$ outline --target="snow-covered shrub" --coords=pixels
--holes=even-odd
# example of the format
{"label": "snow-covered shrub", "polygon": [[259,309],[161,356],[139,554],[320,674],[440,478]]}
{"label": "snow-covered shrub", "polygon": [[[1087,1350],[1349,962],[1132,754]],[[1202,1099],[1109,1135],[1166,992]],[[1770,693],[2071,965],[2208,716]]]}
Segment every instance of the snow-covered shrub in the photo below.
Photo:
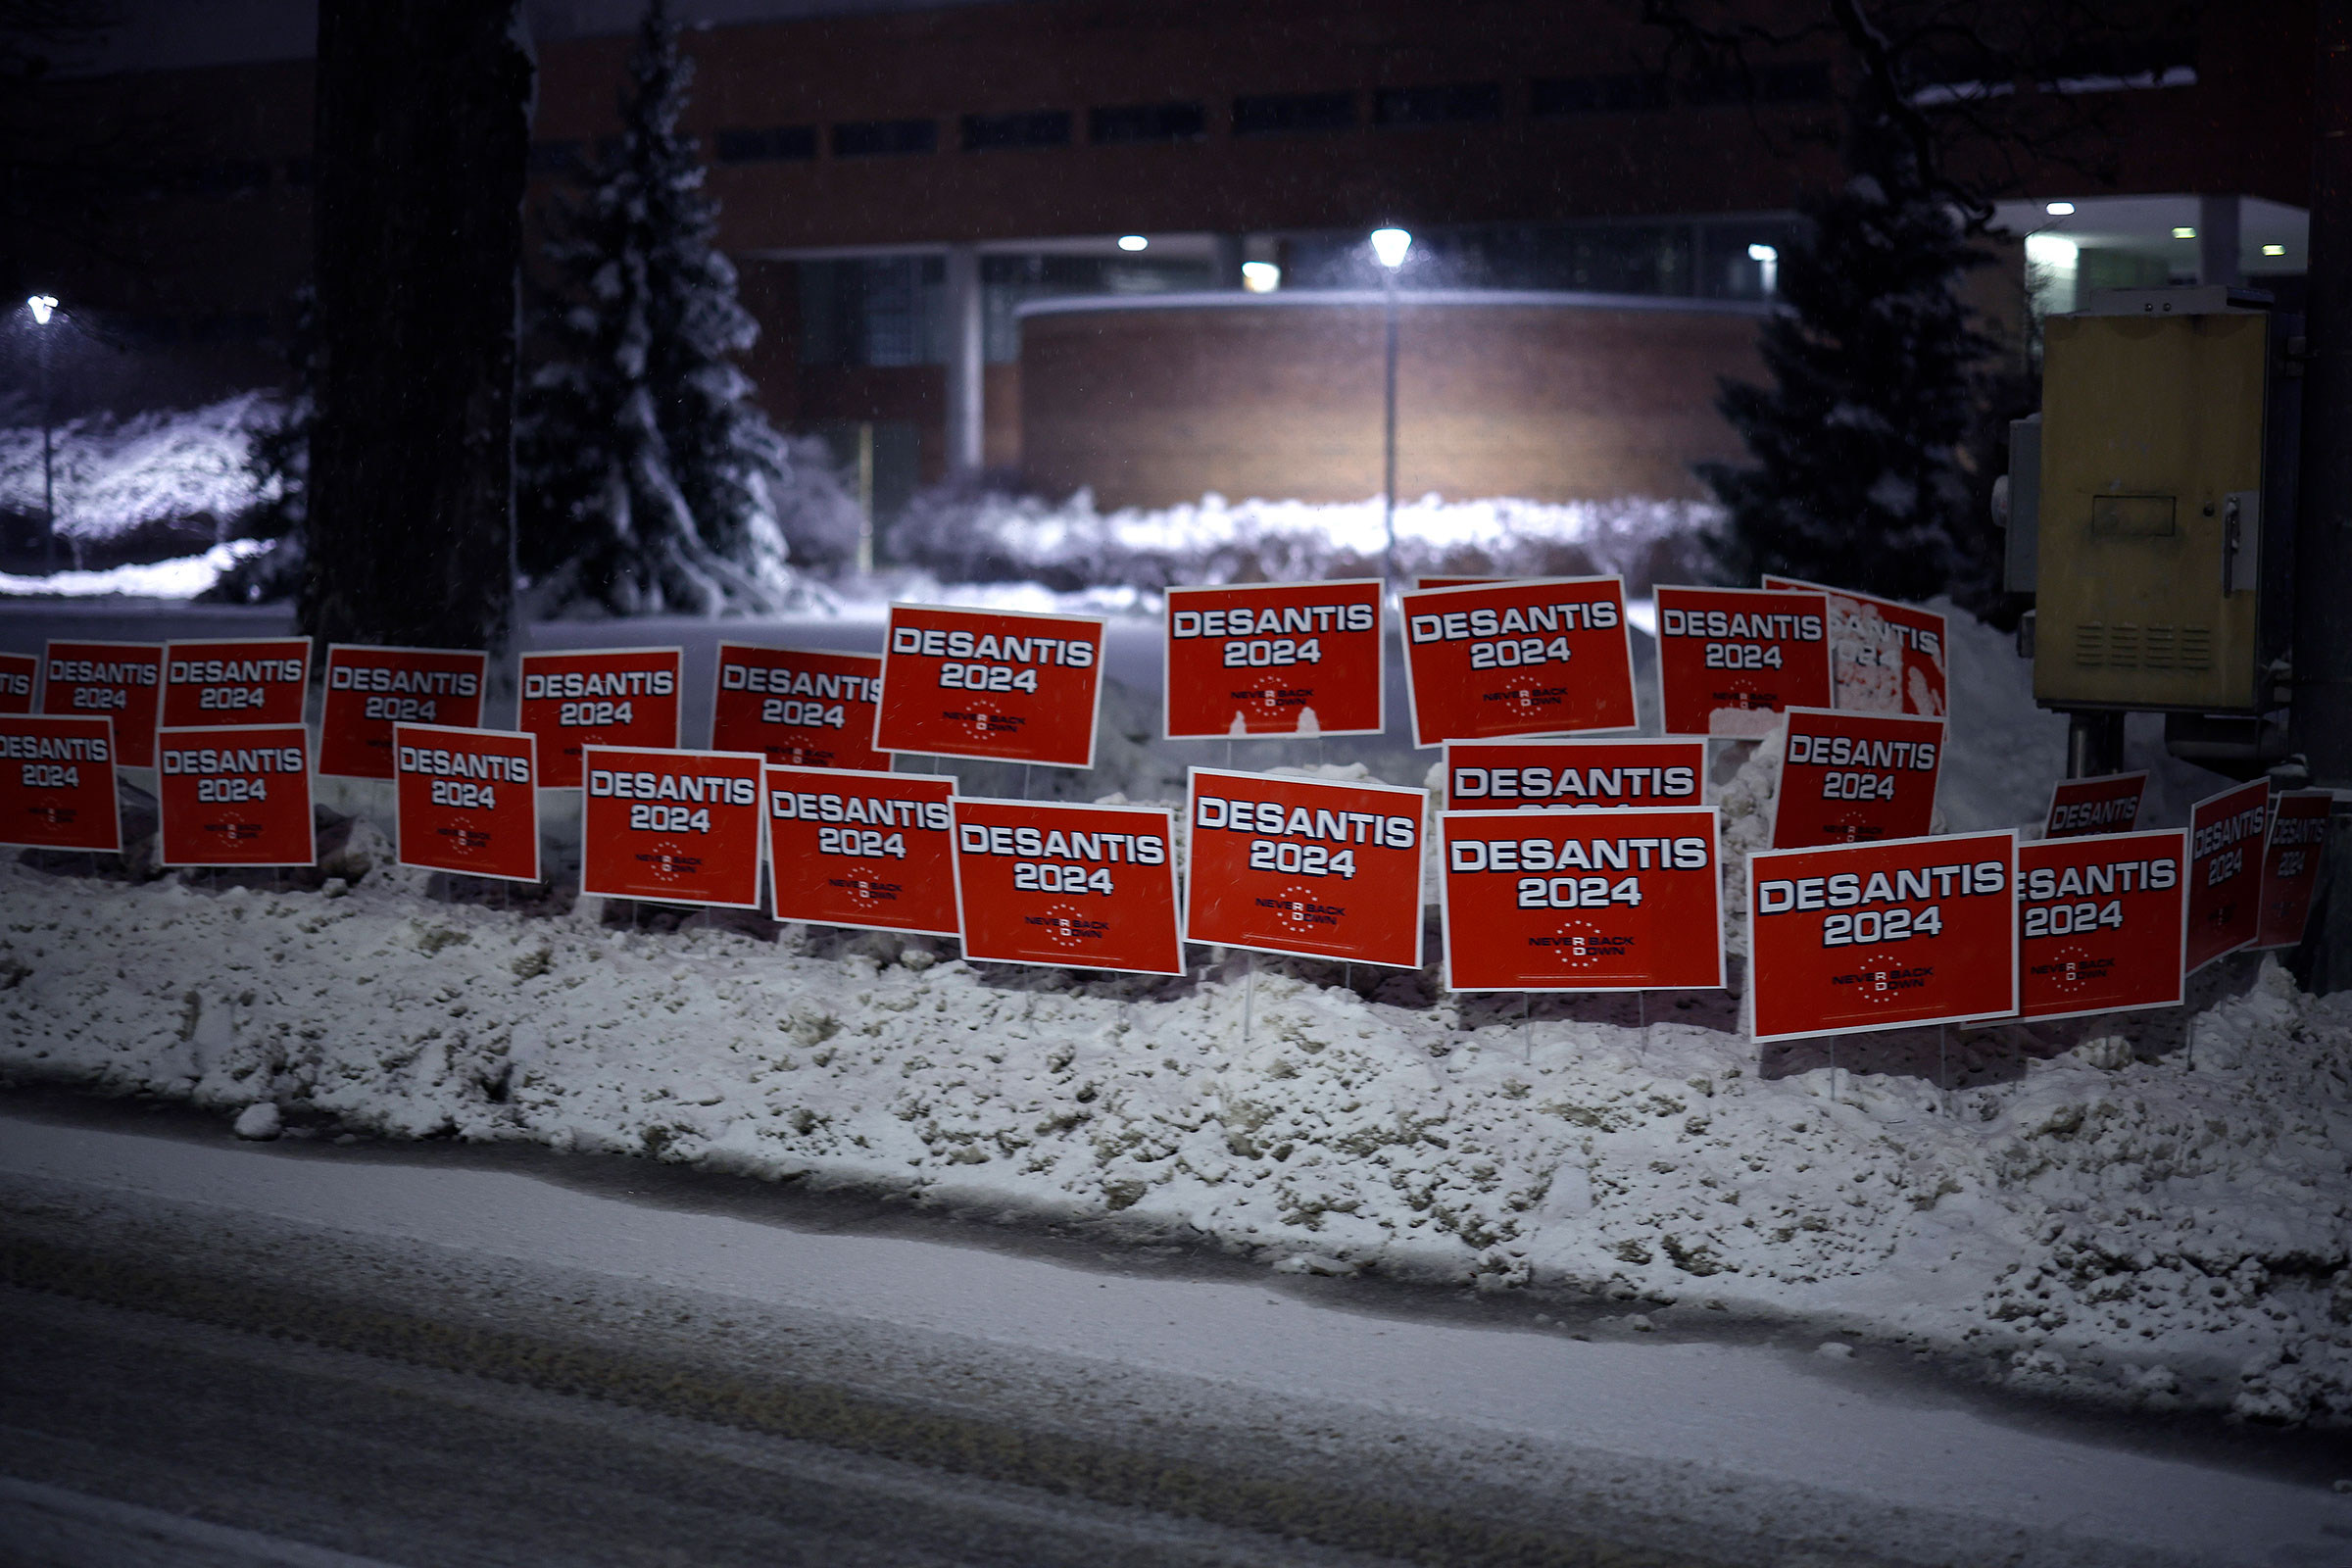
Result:
{"label": "snow-covered shrub", "polygon": [[[252,469],[255,440],[286,418],[286,402],[272,391],[253,390],[194,410],[146,412],[122,419],[103,413],[68,421],[55,429],[51,454],[58,530],[78,554],[188,555],[241,530],[249,514],[278,497]],[[38,519],[43,508],[42,433],[38,423],[0,427],[0,512]]]}

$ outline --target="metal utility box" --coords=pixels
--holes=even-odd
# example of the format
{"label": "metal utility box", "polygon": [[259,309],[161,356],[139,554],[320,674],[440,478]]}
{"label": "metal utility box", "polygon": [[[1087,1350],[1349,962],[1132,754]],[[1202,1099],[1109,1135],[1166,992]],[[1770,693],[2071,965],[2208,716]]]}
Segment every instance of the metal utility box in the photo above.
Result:
{"label": "metal utility box", "polygon": [[2235,307],[2224,288],[2118,293],[2102,308],[2046,321],[2037,523],[2035,698],[2053,709],[2256,713],[2271,706],[2261,586],[2267,411],[2272,325],[2268,311]]}

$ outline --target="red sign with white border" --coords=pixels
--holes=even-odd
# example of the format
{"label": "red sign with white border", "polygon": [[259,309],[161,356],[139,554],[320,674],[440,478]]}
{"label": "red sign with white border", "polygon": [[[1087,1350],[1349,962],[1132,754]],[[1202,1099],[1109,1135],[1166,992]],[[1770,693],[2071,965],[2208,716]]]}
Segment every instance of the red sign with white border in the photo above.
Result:
{"label": "red sign with white border", "polygon": [[275,867],[312,865],[317,858],[311,797],[309,731],[303,724],[260,726],[164,727],[157,734],[160,865]]}
{"label": "red sign with white border", "polygon": [[1451,811],[1441,813],[1441,902],[1446,938],[1445,984],[1450,991],[1711,989],[1723,986],[1723,943],[1717,809],[1620,808],[1528,813],[1514,810]]}
{"label": "red sign with white border", "polygon": [[2192,807],[2186,968],[2192,974],[2218,958],[2254,944],[2259,934],[2261,876],[2270,810],[2268,782],[2260,779],[2211,796]]}
{"label": "red sign with white border", "polygon": [[2024,843],[2017,848],[2021,1017],[2059,1018],[2177,1004],[2183,995],[2187,840],[2182,829],[2072,837]]}
{"label": "red sign with white border", "polygon": [[393,727],[392,757],[396,791],[397,859],[404,866],[536,884],[540,879],[535,738],[528,733],[397,722]]}
{"label": "red sign with white border", "polygon": [[1190,771],[1185,939],[1192,942],[1416,969],[1422,964],[1422,834],[1427,792],[1388,785],[1195,767]]}
{"label": "red sign with white border", "polygon": [[1092,768],[1105,633],[1102,618],[895,604],[889,610],[882,699],[877,712],[874,745],[878,751],[1005,760],[1074,768]]}
{"label": "red sign with white border", "polygon": [[775,765],[888,772],[892,759],[870,745],[881,687],[882,656],[724,643],[718,645],[714,681],[711,745],[714,750],[760,753]]}
{"label": "red sign with white border", "polygon": [[35,656],[0,653],[0,715],[25,714],[33,711],[40,662]]}
{"label": "red sign with white border", "polygon": [[0,847],[117,853],[122,846],[113,727],[109,718],[14,713],[0,716]]}
{"label": "red sign with white border", "polygon": [[1771,732],[1775,715],[1792,708],[1829,708],[1831,688],[1826,601],[1820,594],[1748,589],[1660,586],[1655,590],[1659,685],[1666,733],[1757,739]]}
{"label": "red sign with white border", "polygon": [[57,716],[107,716],[113,718],[119,765],[153,767],[164,662],[164,645],[153,643],[123,643],[52,640],[45,645],[40,711]]}
{"label": "red sign with white border", "polygon": [[1166,591],[1164,739],[1371,735],[1383,731],[1384,641],[1381,626],[1382,582],[1369,580],[1171,588]]}
{"label": "red sign with white border", "polygon": [[2018,917],[2014,906],[2015,833],[2006,831],[1756,853],[1749,858],[1750,990],[1754,1039],[1762,1042],[2014,1016],[2016,1011]]}
{"label": "red sign with white border", "polygon": [[1511,581],[1515,579],[1499,577],[1439,575],[1435,576],[1417,576],[1412,579],[1414,592],[1455,587],[1490,584]]}
{"label": "red sign with white border", "polygon": [[308,638],[172,640],[166,644],[159,728],[290,724],[303,722],[312,645]]}
{"label": "red sign with white border", "polygon": [[758,907],[760,859],[760,784],[764,759],[759,755],[592,746],[583,750],[582,893],[588,895],[732,907]]}
{"label": "red sign with white border", "polygon": [[1173,818],[1166,808],[1066,805],[960,798],[955,799],[956,886],[965,957],[974,961],[1039,964],[1158,974],[1183,973],[1173,857]]}
{"label": "red sign with white border", "polygon": [[540,788],[581,788],[584,750],[591,745],[672,750],[678,746],[682,650],[672,647],[528,653],[521,656],[517,728],[539,737]]}
{"label": "red sign with white border", "polygon": [[2263,949],[2293,947],[2300,943],[2306,925],[2333,797],[2328,790],[2300,790],[2280,793],[2272,804],[2272,819],[2265,848],[2256,947]]}
{"label": "red sign with white border", "polygon": [[484,652],[334,644],[327,649],[318,772],[325,776],[394,779],[394,723],[427,724],[462,729],[478,729],[487,678],[487,656]]}
{"label": "red sign with white border", "polygon": [[770,767],[764,769],[763,798],[767,826],[772,906],[776,919],[940,936],[959,936],[955,882],[952,802],[957,782],[951,776],[816,768]]}
{"label": "red sign with white border", "polygon": [[1532,739],[1495,742],[1448,741],[1445,747],[1445,809],[1517,809],[1614,807],[1694,807],[1702,803],[1706,766],[1706,742],[1692,739]]}
{"label": "red sign with white border", "polygon": [[2143,799],[2148,775],[2144,770],[2087,778],[2061,780],[2055,782],[2042,835],[2046,839],[2130,832],[2134,829]]}
{"label": "red sign with white border", "polygon": [[1931,829],[1944,735],[1943,719],[1798,709],[1788,710],[1772,843],[1776,850],[1925,837]]}
{"label": "red sign with white border", "polygon": [[1760,581],[1765,589],[1820,592],[1827,598],[1830,621],[1833,705],[1842,710],[1940,716],[1948,714],[1947,623],[1943,614],[1910,605],[1796,579],[1766,575]]}
{"label": "red sign with white border", "polygon": [[1520,580],[1401,595],[1414,745],[1428,749],[1447,740],[1634,728],[1637,720],[1622,578],[1612,576]]}

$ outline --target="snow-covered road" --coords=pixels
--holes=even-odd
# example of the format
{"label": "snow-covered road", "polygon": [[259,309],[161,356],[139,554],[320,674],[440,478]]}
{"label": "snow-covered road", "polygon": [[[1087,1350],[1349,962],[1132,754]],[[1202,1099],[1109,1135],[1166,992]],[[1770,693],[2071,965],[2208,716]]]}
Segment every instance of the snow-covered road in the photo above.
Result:
{"label": "snow-covered road", "polygon": [[905,1397],[916,1390],[970,1415],[1240,1463],[1261,1473],[1408,1477],[1439,1507],[1514,1497],[1541,1515],[1560,1508],[1647,1544],[1746,1561],[1759,1541],[1897,1562],[2326,1564],[2352,1558],[2352,1495],[2118,1440],[2116,1426],[2082,1426],[1920,1390],[1856,1359],[1768,1346],[1651,1339],[1366,1310],[1340,1286],[1302,1292],[1231,1275],[1108,1266],[907,1233],[876,1237],[799,1227],[818,1212],[752,1185],[727,1203],[661,1204],[557,1180],[564,1161],[521,1171],[474,1156],[381,1158],[361,1147],[245,1145],[18,1109],[0,1122],[0,1189],[8,1231],[51,1247],[134,1252],[153,1267],[268,1278],[281,1291],[428,1307],[438,1316],[561,1337],[615,1335],[641,1354],[736,1353],[767,1375],[824,1378]]}

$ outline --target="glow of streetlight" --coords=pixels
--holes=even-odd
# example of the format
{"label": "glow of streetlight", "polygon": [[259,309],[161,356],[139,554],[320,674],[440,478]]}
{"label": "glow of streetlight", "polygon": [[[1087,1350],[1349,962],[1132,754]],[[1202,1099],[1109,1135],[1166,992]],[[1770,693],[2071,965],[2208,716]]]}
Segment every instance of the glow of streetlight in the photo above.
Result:
{"label": "glow of streetlight", "polygon": [[1770,263],[1777,262],[1779,258],[1777,248],[1768,244],[1752,243],[1747,246],[1747,255],[1750,260],[1760,263]]}
{"label": "glow of streetlight", "polygon": [[1273,292],[1280,287],[1281,270],[1277,264],[1259,261],[1244,262],[1242,269],[1244,286],[1247,291],[1257,293]]}
{"label": "glow of streetlight", "polygon": [[1395,227],[1383,227],[1372,232],[1369,239],[1376,257],[1382,267],[1394,270],[1401,266],[1412,243],[1412,237],[1408,231]]}
{"label": "glow of streetlight", "polygon": [[38,325],[47,325],[59,303],[55,297],[46,295],[33,295],[26,300],[26,305]]}
{"label": "glow of streetlight", "polygon": [[1128,234],[1119,237],[1116,243],[1119,249],[1124,252],[1140,252],[1148,249],[1149,241],[1147,236],[1136,234]]}
{"label": "glow of streetlight", "polygon": [[2064,217],[2073,215],[2078,210],[2075,203],[2068,201],[2053,201],[2045,204],[2045,215],[2052,217]]}

